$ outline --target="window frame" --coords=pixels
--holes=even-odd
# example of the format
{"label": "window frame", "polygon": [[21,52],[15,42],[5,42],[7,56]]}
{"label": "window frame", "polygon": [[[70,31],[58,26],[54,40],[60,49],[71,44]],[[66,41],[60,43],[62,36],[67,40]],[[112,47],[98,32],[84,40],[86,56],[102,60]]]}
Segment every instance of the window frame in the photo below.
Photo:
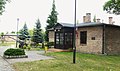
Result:
{"label": "window frame", "polygon": [[80,31],[80,44],[88,45],[87,44],[87,31]]}

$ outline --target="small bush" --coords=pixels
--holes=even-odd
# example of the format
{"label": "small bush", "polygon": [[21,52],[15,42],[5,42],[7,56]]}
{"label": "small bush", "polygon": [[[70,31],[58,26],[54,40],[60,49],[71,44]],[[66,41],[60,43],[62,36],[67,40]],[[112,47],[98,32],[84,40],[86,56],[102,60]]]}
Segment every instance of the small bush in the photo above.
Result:
{"label": "small bush", "polygon": [[37,45],[36,43],[36,47],[40,47],[38,48],[42,47],[42,43],[38,43]]}
{"label": "small bush", "polygon": [[24,44],[23,49],[26,49],[28,47],[25,45]]}
{"label": "small bush", "polygon": [[50,46],[54,46],[54,42],[47,42],[45,46],[52,47]]}
{"label": "small bush", "polygon": [[42,43],[42,47],[43,49],[45,45],[43,44],[45,43]]}
{"label": "small bush", "polygon": [[31,48],[31,46],[29,44],[27,48],[29,51]]}
{"label": "small bush", "polygon": [[36,48],[38,47],[42,47],[42,43],[38,43],[38,44],[34,42],[33,42],[29,45]]}
{"label": "small bush", "polygon": [[10,56],[14,56],[25,55],[25,51],[22,49],[17,49],[9,48],[11,49],[7,49],[4,53],[4,55]]}

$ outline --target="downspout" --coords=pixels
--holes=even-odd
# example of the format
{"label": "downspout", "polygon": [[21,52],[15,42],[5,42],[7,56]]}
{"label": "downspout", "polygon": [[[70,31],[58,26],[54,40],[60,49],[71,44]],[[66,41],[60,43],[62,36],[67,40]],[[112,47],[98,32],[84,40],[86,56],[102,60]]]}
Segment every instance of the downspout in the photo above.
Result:
{"label": "downspout", "polygon": [[102,47],[102,54],[106,54],[105,49],[105,27],[107,26],[103,25],[103,38],[102,42],[103,40]]}
{"label": "downspout", "polygon": [[54,29],[54,48],[56,48],[56,29]]}
{"label": "downspout", "polygon": [[63,48],[65,48],[65,32],[63,27]]}

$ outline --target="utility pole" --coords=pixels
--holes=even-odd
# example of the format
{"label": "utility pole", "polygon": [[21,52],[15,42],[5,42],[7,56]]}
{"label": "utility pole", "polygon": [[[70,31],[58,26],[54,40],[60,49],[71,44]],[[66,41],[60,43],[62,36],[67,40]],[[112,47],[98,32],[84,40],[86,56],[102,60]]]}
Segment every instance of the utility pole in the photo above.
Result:
{"label": "utility pole", "polygon": [[74,13],[75,11],[74,16],[74,32],[73,45],[73,62],[75,65],[76,61],[76,0],[75,1],[75,9]]}
{"label": "utility pole", "polygon": [[18,43],[17,45],[18,41],[18,30],[19,18],[17,18],[17,30],[16,34],[17,32],[16,41],[16,49],[17,47]]}

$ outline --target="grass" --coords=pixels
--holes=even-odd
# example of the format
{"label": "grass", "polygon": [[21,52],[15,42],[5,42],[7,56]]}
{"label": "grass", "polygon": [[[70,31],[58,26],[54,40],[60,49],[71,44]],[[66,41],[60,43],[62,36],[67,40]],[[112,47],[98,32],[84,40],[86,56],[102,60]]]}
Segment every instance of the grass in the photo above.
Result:
{"label": "grass", "polygon": [[15,44],[15,42],[3,42],[5,43],[0,43],[0,46],[9,46],[13,44]]}
{"label": "grass", "polygon": [[29,51],[37,51],[44,50],[44,48],[35,47],[37,48],[33,47],[31,47]]}
{"label": "grass", "polygon": [[53,53],[48,53],[47,56],[51,56],[55,58],[55,59],[48,60],[44,60],[31,62],[17,63],[13,64],[13,66],[16,70],[17,71],[119,71],[120,69],[120,56],[109,56],[99,55],[85,54],[77,53],[76,56],[76,64],[73,64],[72,61],[72,52],[51,52]]}

